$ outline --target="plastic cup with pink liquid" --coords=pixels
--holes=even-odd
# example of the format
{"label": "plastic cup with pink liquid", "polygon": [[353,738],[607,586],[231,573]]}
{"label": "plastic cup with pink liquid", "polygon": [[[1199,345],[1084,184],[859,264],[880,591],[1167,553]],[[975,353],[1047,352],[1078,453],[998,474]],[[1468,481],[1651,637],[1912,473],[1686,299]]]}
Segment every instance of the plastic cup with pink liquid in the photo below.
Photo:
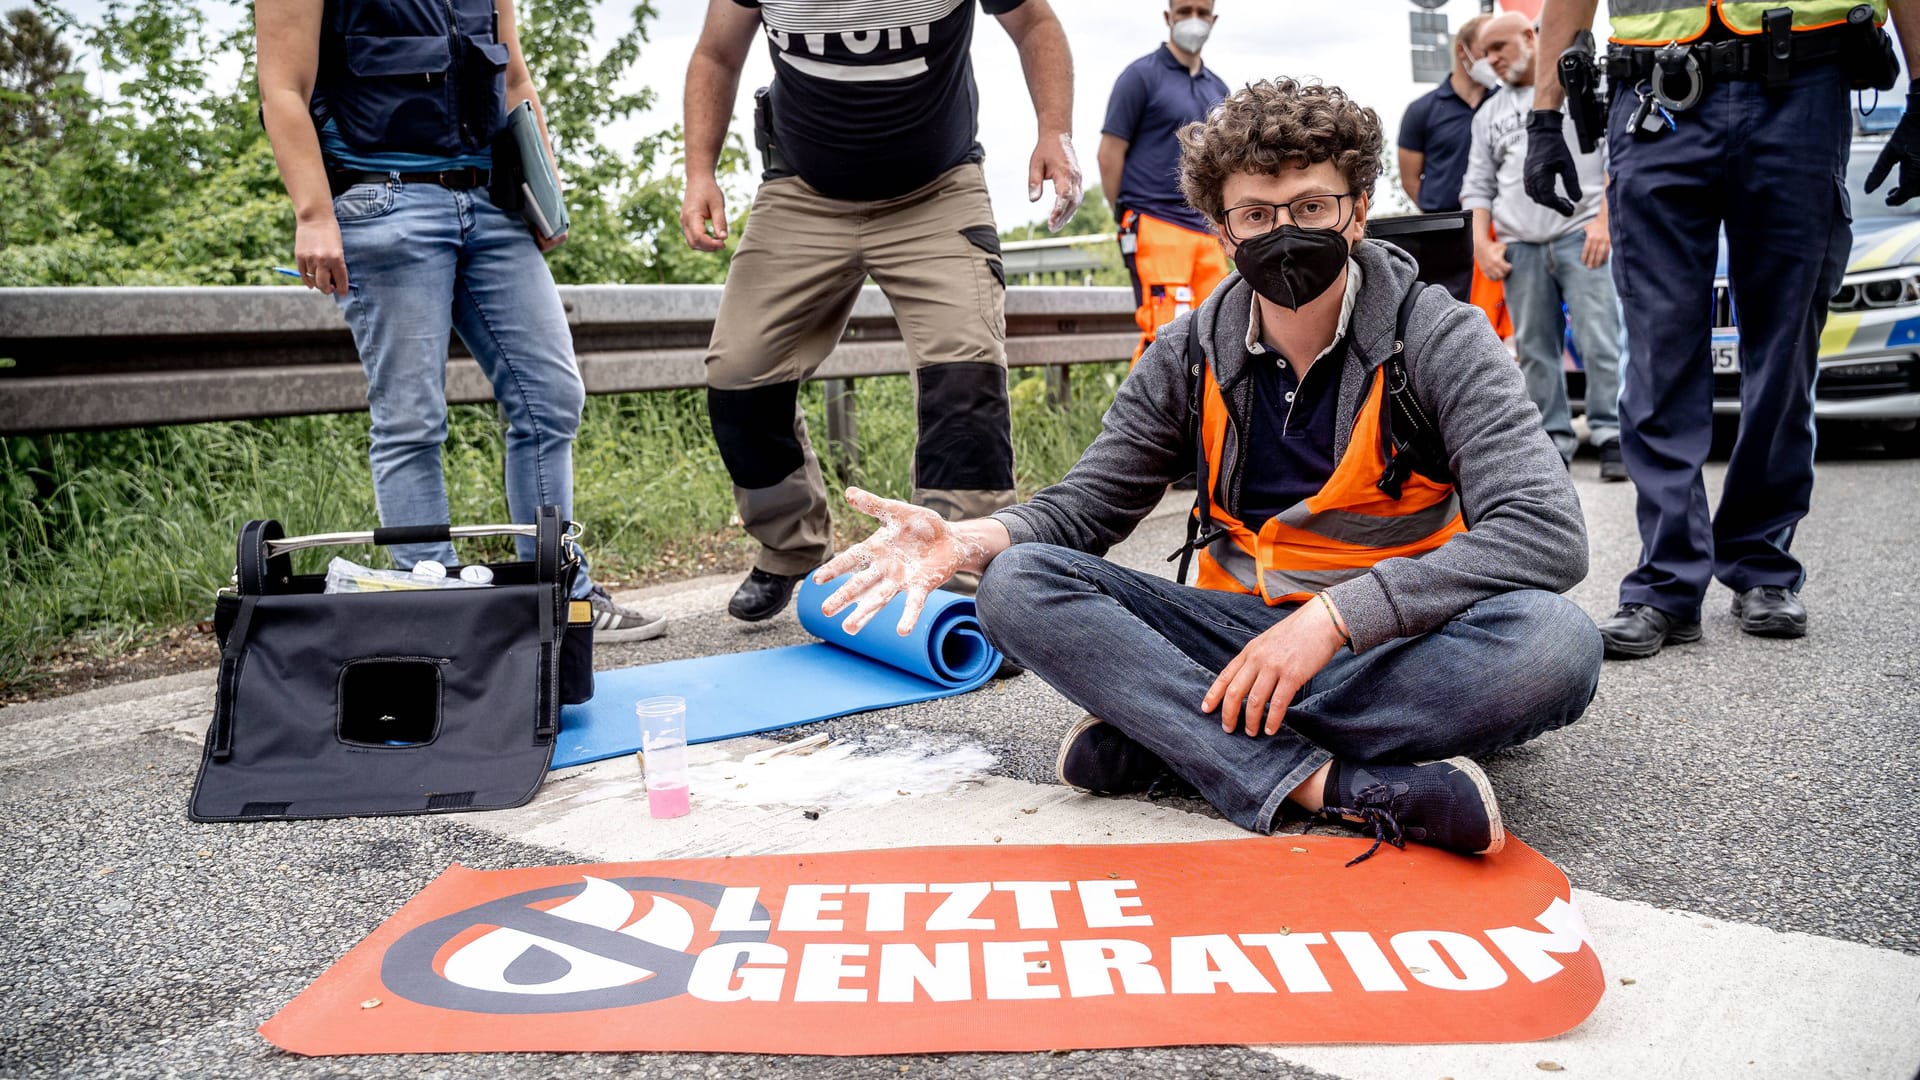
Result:
{"label": "plastic cup with pink liquid", "polygon": [[648,794],[650,814],[655,818],[673,818],[687,814],[690,809],[685,704],[683,697],[664,696],[640,700],[635,707],[641,735],[641,763]]}

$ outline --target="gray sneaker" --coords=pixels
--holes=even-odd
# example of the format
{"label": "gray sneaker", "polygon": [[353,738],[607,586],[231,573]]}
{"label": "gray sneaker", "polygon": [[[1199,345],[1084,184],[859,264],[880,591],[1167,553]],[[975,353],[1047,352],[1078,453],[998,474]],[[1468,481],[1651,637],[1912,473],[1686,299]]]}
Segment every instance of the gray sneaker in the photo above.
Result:
{"label": "gray sneaker", "polygon": [[667,629],[665,617],[646,615],[636,610],[624,607],[617,603],[603,586],[594,585],[587,598],[592,611],[594,637],[597,642],[614,643],[650,640],[664,635]]}

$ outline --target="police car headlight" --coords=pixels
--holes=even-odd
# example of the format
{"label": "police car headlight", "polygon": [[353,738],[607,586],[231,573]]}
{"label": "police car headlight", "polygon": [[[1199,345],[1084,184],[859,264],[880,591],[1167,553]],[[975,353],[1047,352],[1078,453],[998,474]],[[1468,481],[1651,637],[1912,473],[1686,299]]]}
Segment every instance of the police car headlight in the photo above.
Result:
{"label": "police car headlight", "polygon": [[1852,312],[1920,304],[1920,266],[1902,266],[1883,270],[1869,271],[1847,275],[1830,303],[1830,310],[1836,312]]}

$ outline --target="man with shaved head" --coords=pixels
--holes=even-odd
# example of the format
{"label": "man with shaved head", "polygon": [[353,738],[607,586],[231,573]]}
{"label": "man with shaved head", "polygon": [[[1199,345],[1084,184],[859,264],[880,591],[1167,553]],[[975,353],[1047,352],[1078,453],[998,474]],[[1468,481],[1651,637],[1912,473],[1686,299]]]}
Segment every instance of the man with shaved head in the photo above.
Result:
{"label": "man with shaved head", "polygon": [[[1611,250],[1604,199],[1605,150],[1600,147],[1575,158],[1584,195],[1570,216],[1537,204],[1526,194],[1524,174],[1537,67],[1553,63],[1537,55],[1535,29],[1525,17],[1509,12],[1483,25],[1477,42],[1494,70],[1509,85],[1476,115],[1461,205],[1474,214],[1477,264],[1487,277],[1503,282],[1527,389],[1563,459],[1570,463],[1579,445],[1572,424],[1562,360],[1567,322],[1587,377],[1585,398],[1590,442],[1599,451],[1601,479],[1625,480],[1616,411],[1620,350],[1619,309],[1609,264]],[[1489,221],[1499,239],[1486,236]]]}

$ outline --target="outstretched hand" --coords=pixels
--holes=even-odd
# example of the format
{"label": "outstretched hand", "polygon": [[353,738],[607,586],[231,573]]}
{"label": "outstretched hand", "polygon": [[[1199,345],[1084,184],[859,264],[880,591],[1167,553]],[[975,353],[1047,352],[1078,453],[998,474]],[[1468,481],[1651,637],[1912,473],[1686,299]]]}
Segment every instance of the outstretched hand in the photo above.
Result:
{"label": "outstretched hand", "polygon": [[831,559],[811,575],[815,584],[825,584],[846,573],[853,576],[822,603],[822,613],[832,618],[850,605],[855,608],[842,625],[849,634],[857,633],[897,595],[906,592],[905,608],[895,630],[902,636],[909,634],[920,616],[930,593],[958,571],[982,564],[986,552],[979,542],[962,534],[932,510],[850,487],[845,494],[849,506],[881,521],[881,528],[868,538]]}
{"label": "outstretched hand", "polygon": [[1084,195],[1083,178],[1070,135],[1063,133],[1058,135],[1057,142],[1050,143],[1043,135],[1030,160],[1029,183],[1029,202],[1036,202],[1041,198],[1043,181],[1051,181],[1056,199],[1047,220],[1048,231],[1058,233],[1079,209]]}

